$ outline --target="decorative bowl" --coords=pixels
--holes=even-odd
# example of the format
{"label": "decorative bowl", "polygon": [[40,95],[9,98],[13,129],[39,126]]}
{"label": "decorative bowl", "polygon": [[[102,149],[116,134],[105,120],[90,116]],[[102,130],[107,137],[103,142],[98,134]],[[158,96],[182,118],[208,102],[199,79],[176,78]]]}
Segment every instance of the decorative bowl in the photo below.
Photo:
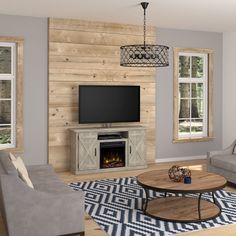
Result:
{"label": "decorative bowl", "polygon": [[177,165],[173,165],[168,171],[169,178],[175,182],[180,182],[186,177],[191,177],[191,172],[188,168],[184,168]]}

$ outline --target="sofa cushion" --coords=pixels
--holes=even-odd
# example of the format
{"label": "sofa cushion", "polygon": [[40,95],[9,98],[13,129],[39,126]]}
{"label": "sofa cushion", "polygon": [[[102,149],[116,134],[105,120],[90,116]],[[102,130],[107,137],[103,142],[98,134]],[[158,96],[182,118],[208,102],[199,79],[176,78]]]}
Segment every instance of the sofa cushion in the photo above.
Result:
{"label": "sofa cushion", "polygon": [[56,194],[65,193],[69,193],[75,191],[72,189],[64,183],[60,181],[54,181],[56,182],[51,181],[51,182],[42,183],[34,184],[34,188],[39,191],[50,193],[58,193]]}
{"label": "sofa cushion", "polygon": [[222,155],[217,155],[219,156],[215,156],[211,157],[211,162],[212,166],[213,166],[224,169],[234,172],[236,172],[236,159],[235,155],[230,155],[226,156]]}
{"label": "sofa cushion", "polygon": [[26,166],[27,170],[29,174],[29,176],[31,172],[40,171],[44,170],[47,171],[55,173],[54,172],[52,165],[48,164],[43,164],[45,165],[34,165]]}
{"label": "sofa cushion", "polygon": [[0,175],[5,174],[6,174],[6,172],[1,164],[0,165]]}
{"label": "sofa cushion", "polygon": [[34,185],[37,184],[42,184],[50,182],[61,182],[61,180],[53,171],[46,169],[41,169],[37,170],[29,170],[29,176],[31,180]]}
{"label": "sofa cushion", "polygon": [[12,163],[9,157],[9,154],[3,151],[0,151],[0,161],[2,165],[3,169],[4,169],[6,174],[11,174],[18,175],[18,173],[16,169]]}

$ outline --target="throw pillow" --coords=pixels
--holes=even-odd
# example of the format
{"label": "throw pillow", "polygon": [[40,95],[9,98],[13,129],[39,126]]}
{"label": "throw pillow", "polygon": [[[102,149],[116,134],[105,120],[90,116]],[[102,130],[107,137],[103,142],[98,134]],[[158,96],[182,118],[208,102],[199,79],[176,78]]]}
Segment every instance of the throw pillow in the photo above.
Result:
{"label": "throw pillow", "polygon": [[233,154],[235,154],[236,156],[236,144],[233,149],[232,155]]}
{"label": "throw pillow", "polygon": [[34,187],[28,175],[25,175],[25,173],[22,173],[20,169],[18,169],[19,177],[30,187],[34,189]]}
{"label": "throw pillow", "polygon": [[17,170],[20,178],[26,183],[29,187],[34,188],[32,183],[29,177],[28,172],[24,163],[22,159],[20,158],[22,157],[17,157],[16,160],[12,161],[13,164]]}
{"label": "throw pillow", "polygon": [[17,157],[16,159],[12,161],[13,164],[17,170],[20,169],[21,169],[22,172],[26,175],[28,175],[28,172],[24,163],[22,159],[20,158],[22,157]]}
{"label": "throw pillow", "polygon": [[9,157],[11,161],[16,161],[16,158],[14,154],[10,153],[9,152]]}

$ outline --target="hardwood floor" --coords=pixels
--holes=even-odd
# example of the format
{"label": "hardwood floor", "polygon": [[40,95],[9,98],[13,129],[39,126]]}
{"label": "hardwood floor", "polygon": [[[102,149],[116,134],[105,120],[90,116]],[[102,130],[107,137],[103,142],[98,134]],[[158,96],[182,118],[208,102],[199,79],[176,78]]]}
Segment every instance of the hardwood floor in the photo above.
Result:
{"label": "hardwood floor", "polygon": [[66,183],[76,182],[83,181],[90,181],[100,179],[105,179],[118,178],[125,177],[136,176],[141,173],[152,170],[170,169],[169,168],[174,164],[187,167],[188,168],[195,170],[206,170],[206,164],[205,160],[196,160],[192,161],[188,161],[171,163],[163,163],[153,164],[149,165],[146,169],[122,171],[116,172],[117,171],[99,173],[95,174],[74,175],[72,173],[68,172],[59,172],[58,174],[63,178]]}
{"label": "hardwood floor", "polygon": [[[102,173],[96,174],[74,175],[69,172],[61,172],[57,174],[66,181],[64,182],[69,183],[83,181],[88,181],[100,179],[105,179],[125,177],[135,176],[146,171],[153,170],[169,169],[173,164],[184,166],[193,170],[206,170],[206,164],[205,160],[196,160],[192,161],[188,161],[171,163],[161,163],[149,165],[147,169],[115,172]],[[231,236],[235,236],[236,225],[227,225],[227,226],[204,230],[197,232],[191,232],[183,235],[194,236],[213,236],[218,235]],[[85,236],[105,236],[107,235],[90,216],[86,214],[85,217]],[[5,229],[3,225],[2,219],[0,216],[0,236],[7,236]],[[236,193],[236,186],[228,186],[224,189]]]}
{"label": "hardwood floor", "polygon": [[235,236],[236,234],[236,224],[232,224],[234,225],[227,225],[213,228],[207,229],[206,229],[199,231],[188,233],[184,233],[177,236]]}

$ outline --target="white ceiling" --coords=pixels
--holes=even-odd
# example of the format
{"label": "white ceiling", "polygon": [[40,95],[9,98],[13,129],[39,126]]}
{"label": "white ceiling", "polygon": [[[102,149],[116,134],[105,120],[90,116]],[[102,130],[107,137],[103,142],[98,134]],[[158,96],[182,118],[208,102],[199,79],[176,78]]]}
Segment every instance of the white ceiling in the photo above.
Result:
{"label": "white ceiling", "polygon": [[[67,18],[82,19],[96,21],[112,22],[143,25],[143,11],[140,5],[141,0],[19,0],[0,0],[0,14],[18,15],[42,17],[52,17]],[[154,25],[161,28],[184,29],[220,32],[236,30],[236,0],[150,0],[147,12],[147,25]]]}

